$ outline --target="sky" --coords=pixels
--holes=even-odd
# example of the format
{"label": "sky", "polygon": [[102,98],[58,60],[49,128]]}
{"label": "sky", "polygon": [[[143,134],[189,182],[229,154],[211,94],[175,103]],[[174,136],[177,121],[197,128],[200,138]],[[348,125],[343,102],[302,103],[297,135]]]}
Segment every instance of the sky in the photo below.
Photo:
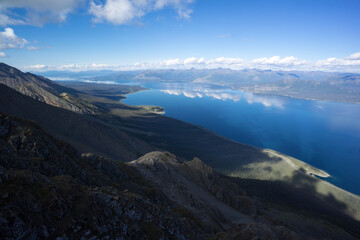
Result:
{"label": "sky", "polygon": [[8,0],[0,0],[0,61],[27,71],[65,70],[74,71],[111,69],[118,70],[175,68],[215,68],[219,67],[237,69],[252,68],[282,70],[312,70],[348,72],[360,72],[360,0],[170,0]]}

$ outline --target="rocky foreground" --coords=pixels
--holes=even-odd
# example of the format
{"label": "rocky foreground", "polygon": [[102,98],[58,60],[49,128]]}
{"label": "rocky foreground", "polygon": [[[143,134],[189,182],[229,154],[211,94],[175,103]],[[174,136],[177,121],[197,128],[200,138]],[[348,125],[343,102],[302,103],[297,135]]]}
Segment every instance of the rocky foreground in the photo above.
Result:
{"label": "rocky foreground", "polygon": [[[265,208],[256,200],[249,197],[237,184],[218,174],[196,157],[191,161],[183,161],[166,152],[152,152],[129,163],[114,162],[90,153],[80,154],[70,145],[56,139],[31,122],[0,114],[0,239],[7,239],[220,239],[312,239],[310,235],[297,232],[284,222],[266,214]],[[322,236],[342,237],[340,239],[356,239],[334,226],[337,232],[322,233]]]}

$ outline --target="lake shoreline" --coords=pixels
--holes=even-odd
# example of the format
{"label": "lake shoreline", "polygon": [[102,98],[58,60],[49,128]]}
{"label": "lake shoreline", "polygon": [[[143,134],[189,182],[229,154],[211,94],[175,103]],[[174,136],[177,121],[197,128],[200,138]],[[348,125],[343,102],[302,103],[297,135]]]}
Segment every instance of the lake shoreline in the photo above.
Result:
{"label": "lake shoreline", "polygon": [[[131,105],[153,105],[165,107],[166,116],[199,126],[225,139],[263,149],[268,148],[298,159],[318,169],[315,171],[308,169],[305,174],[320,178],[347,190],[359,194],[358,184],[354,184],[358,178],[354,172],[354,166],[358,166],[359,162],[354,165],[352,160],[356,157],[352,152],[354,143],[360,142],[359,138],[354,135],[360,128],[359,124],[354,117],[360,111],[358,104],[316,100],[309,100],[263,93],[257,94],[231,89],[205,89],[200,86],[185,85],[179,84],[162,86],[155,83],[155,86],[146,85],[147,88],[153,89],[154,93],[144,92],[133,97],[129,95],[125,103]],[[333,123],[341,124],[341,128],[333,128]],[[341,153],[341,157],[334,157]],[[343,129],[348,129],[344,134]]]}
{"label": "lake shoreline", "polygon": [[[272,149],[258,147],[253,145],[240,142],[230,138],[228,138],[202,126],[195,125],[216,136],[231,142],[238,143],[245,145],[249,147],[258,149],[266,153],[275,155],[280,158],[287,162],[289,166],[300,173],[315,177],[319,177],[319,179],[324,178],[328,178],[332,176],[325,171],[315,167],[303,161],[289,155],[277,151]],[[145,109],[153,113],[158,114],[165,114],[165,108],[161,106],[147,105],[135,105],[136,107],[140,107]],[[305,169],[297,167],[290,159],[294,159],[305,164],[309,166],[309,168]],[[130,95],[141,92],[147,90],[151,90],[153,89],[146,88],[140,85],[143,89],[139,91],[125,94]],[[163,109],[163,113],[157,113],[150,110],[155,107]],[[175,118],[176,120],[184,122],[188,124],[194,125],[194,124]],[[253,93],[251,94],[264,95],[274,95],[276,94],[261,94]],[[239,90],[236,90],[245,93],[252,93]],[[126,99],[125,97],[121,102]],[[283,95],[275,95],[277,96],[281,96]],[[301,100],[307,100],[306,98]],[[283,97],[288,97],[287,95]],[[293,99],[298,99],[297,97]],[[317,101],[319,100],[314,100]]]}

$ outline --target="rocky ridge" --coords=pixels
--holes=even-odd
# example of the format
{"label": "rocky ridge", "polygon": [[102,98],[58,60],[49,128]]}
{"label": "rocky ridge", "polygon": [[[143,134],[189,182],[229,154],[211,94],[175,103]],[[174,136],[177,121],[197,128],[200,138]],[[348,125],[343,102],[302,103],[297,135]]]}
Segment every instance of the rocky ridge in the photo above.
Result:
{"label": "rocky ridge", "polygon": [[0,63],[0,84],[3,84],[17,91],[34,99],[51,105],[69,110],[80,113],[87,114],[96,114],[99,110],[98,108],[91,104],[77,97],[77,91],[57,84],[50,80],[44,77],[29,73],[24,73],[17,69],[7,65],[3,63]]}

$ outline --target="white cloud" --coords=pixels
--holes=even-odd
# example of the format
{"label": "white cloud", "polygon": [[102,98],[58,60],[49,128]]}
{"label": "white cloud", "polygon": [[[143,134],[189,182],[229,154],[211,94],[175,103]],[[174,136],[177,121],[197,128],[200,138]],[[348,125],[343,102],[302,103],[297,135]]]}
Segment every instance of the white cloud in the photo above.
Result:
{"label": "white cloud", "polygon": [[182,65],[183,63],[183,61],[179,59],[169,59],[164,61],[163,61],[159,64],[162,66],[171,66]]}
{"label": "white cloud", "polygon": [[[41,26],[47,23],[53,22],[58,23],[66,21],[68,15],[76,9],[80,5],[85,5],[82,3],[89,3],[89,8],[88,12],[93,16],[93,22],[97,23],[102,22],[109,22],[116,25],[129,23],[133,20],[141,17],[150,12],[168,8],[174,9],[180,17],[188,19],[192,12],[190,5],[195,0],[102,0],[104,1],[96,0],[0,0],[0,26],[18,25],[22,25],[26,24],[31,25]],[[15,9],[21,9],[26,13],[22,14],[18,14]]]}
{"label": "white cloud", "polygon": [[25,22],[23,20],[17,19],[12,18],[6,15],[5,11],[1,8],[1,4],[0,6],[0,26],[16,25],[25,24]]}
{"label": "white cloud", "polygon": [[293,66],[306,64],[306,61],[302,60],[299,59],[292,56],[282,58],[279,56],[272,56],[274,57],[266,58],[267,57],[255,59],[252,61],[254,64],[265,65],[269,65],[288,66]]}
{"label": "white cloud", "polygon": [[359,52],[352,54],[349,56],[344,59],[351,60],[360,60],[360,52]]}
{"label": "white cloud", "polygon": [[184,63],[185,65],[190,64],[202,64],[206,61],[205,60],[204,58],[198,58],[200,59],[193,57],[189,58],[188,58],[184,60]]}
{"label": "white cloud", "polygon": [[321,60],[317,61],[314,65],[315,68],[318,68],[325,71],[340,71],[345,72],[343,71],[354,72],[360,72],[360,57],[358,60],[357,57],[360,54],[355,53],[343,59],[339,58],[330,58],[323,60]]}
{"label": "white cloud", "polygon": [[207,64],[210,65],[214,65],[214,67],[220,67],[224,65],[240,65],[245,62],[244,61],[244,60],[240,58],[230,58],[220,57],[215,59],[207,61]]}
{"label": "white cloud", "polygon": [[[42,25],[48,22],[62,22],[66,20],[68,14],[74,10],[83,0],[18,0],[0,0],[0,25],[4,26],[11,25],[23,24],[38,25]],[[13,10],[17,8],[25,9],[26,14],[22,15],[16,14]]]}
{"label": "white cloud", "polygon": [[97,23],[102,22],[105,20],[114,24],[123,24],[129,22],[136,17],[140,17],[145,14],[141,9],[137,9],[129,0],[107,0],[105,4],[95,4],[92,0],[91,3],[89,12],[94,15],[93,22]]}
{"label": "white cloud", "polygon": [[2,32],[0,32],[0,49],[23,48],[28,42],[28,41],[15,35],[14,30],[11,28],[4,28],[6,29]]}
{"label": "white cloud", "polygon": [[0,58],[3,58],[7,56],[5,53],[0,51]]}
{"label": "white cloud", "polygon": [[189,7],[189,4],[193,2],[193,0],[106,0],[106,2],[97,4],[92,0],[91,0],[90,5],[89,13],[94,15],[93,22],[97,23],[104,22],[108,22],[117,25],[130,23],[133,19],[139,18],[152,11],[160,10],[167,7],[175,9],[180,17],[186,18],[190,18],[192,11]]}
{"label": "white cloud", "polygon": [[27,49],[31,51],[37,50],[41,48],[34,46],[28,46]]}
{"label": "white cloud", "polygon": [[76,72],[77,71],[98,70],[105,70],[109,69],[118,70],[123,70],[127,69],[123,67],[118,65],[104,64],[91,64],[87,65],[75,64],[56,65],[52,65],[36,64],[37,65],[32,65],[24,67],[23,70],[28,71],[72,71]]}
{"label": "white cloud", "polygon": [[183,60],[176,58],[178,59],[171,59],[165,60],[161,62],[160,63],[161,66],[170,67],[186,68],[189,67],[201,67],[214,68],[223,67],[238,66],[242,65],[245,61],[243,59],[239,58],[229,58],[221,57],[214,59],[206,60],[203,58],[190,57],[192,58],[187,58]]}
{"label": "white cloud", "polygon": [[360,60],[356,60],[356,54],[352,54],[350,59],[349,57],[341,58],[331,58],[315,61],[302,60],[291,56],[282,58],[277,56],[266,58],[267,57],[250,60],[245,60],[241,58],[231,58],[221,57],[213,59],[208,59],[192,57],[184,59],[177,58],[173,59],[169,59],[157,62],[143,63],[138,62],[134,64],[124,65],[95,64],[85,65],[75,65],[73,64],[57,66],[49,66],[41,65],[41,68],[37,67],[40,65],[25,67],[25,69],[38,71],[53,70],[86,71],[84,70],[102,70],[106,69],[117,70],[130,70],[153,69],[169,69],[173,68],[178,69],[201,68],[228,68],[236,70],[253,68],[260,69],[266,69],[292,71],[296,70],[301,71],[317,71],[340,72],[352,72],[360,73]]}
{"label": "white cloud", "polygon": [[47,68],[47,66],[45,65],[39,64],[37,65],[33,65],[28,67],[28,69],[39,70],[41,70]]}

